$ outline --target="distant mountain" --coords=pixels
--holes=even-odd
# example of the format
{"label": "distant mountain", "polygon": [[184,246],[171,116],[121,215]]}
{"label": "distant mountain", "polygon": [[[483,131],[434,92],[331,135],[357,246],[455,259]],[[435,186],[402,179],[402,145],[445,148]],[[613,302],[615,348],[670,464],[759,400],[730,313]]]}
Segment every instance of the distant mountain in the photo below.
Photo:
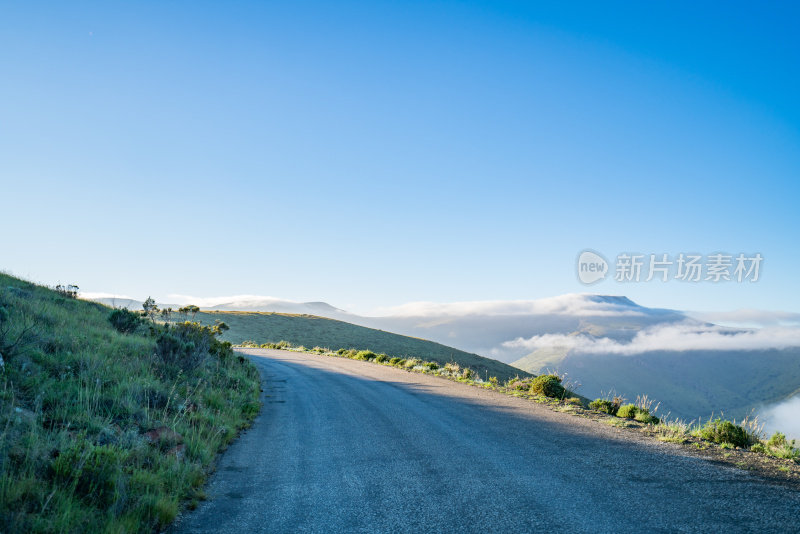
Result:
{"label": "distant mountain", "polygon": [[655,325],[687,321],[689,317],[678,311],[643,307],[623,296],[583,294],[569,294],[561,296],[529,301],[473,302],[446,304],[420,303],[407,305],[389,311],[389,316],[367,318],[352,318],[353,322],[455,345],[463,349],[489,356],[508,363],[516,361],[532,352],[524,347],[508,343],[516,339],[549,334],[569,334],[582,331],[611,336],[619,340],[631,339],[640,329]]}

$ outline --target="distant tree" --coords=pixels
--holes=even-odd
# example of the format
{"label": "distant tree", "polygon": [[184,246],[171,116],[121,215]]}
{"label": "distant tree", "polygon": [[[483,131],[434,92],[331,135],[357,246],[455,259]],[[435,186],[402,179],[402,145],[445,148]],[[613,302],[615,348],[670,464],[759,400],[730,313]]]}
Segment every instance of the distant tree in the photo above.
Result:
{"label": "distant tree", "polygon": [[151,322],[155,322],[155,316],[159,313],[159,309],[156,303],[152,297],[148,297],[146,301],[143,303],[143,307],[144,315],[149,318]]}
{"label": "distant tree", "polygon": [[169,323],[171,319],[172,315],[174,311],[173,308],[169,307],[160,310],[160,314],[165,323]]}
{"label": "distant tree", "polygon": [[199,311],[199,307],[191,304],[183,307],[179,308],[178,312],[184,315],[185,318],[188,319],[188,317],[191,313],[191,321],[194,321],[196,315]]}
{"label": "distant tree", "polygon": [[56,292],[65,297],[75,299],[78,295],[79,287],[73,284],[63,285],[59,284],[54,288]]}

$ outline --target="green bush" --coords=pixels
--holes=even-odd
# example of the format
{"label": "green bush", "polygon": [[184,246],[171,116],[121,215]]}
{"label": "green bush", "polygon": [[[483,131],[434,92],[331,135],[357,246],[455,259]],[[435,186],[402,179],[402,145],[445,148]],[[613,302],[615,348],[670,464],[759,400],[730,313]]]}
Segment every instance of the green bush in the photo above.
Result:
{"label": "green bush", "polygon": [[606,413],[610,415],[617,415],[619,409],[619,405],[611,401],[606,399],[598,398],[591,402],[588,407],[599,412]]}
{"label": "green bush", "polygon": [[635,418],[639,410],[634,404],[628,404],[619,407],[616,414],[618,417],[623,418],[631,419]]}
{"label": "green bush", "polygon": [[776,432],[767,442],[766,447],[766,452],[771,455],[779,458],[800,460],[800,450],[796,446],[795,440],[787,440],[786,436],[780,432]]}
{"label": "green bush", "polygon": [[375,361],[378,363],[382,363],[386,361],[387,361],[388,357],[386,354],[378,354],[377,356],[376,354]]}
{"label": "green bush", "polygon": [[426,362],[422,365],[427,369],[433,371],[433,370],[437,370],[440,366],[435,362]]}
{"label": "green bush", "polygon": [[745,430],[740,426],[736,425],[730,421],[724,420],[718,418],[714,420],[710,420],[702,427],[696,431],[696,435],[702,439],[716,443],[729,443],[735,446],[742,447],[747,447],[752,442],[751,438]]}
{"label": "green bush", "polygon": [[392,357],[389,361],[390,364],[393,365],[400,365],[401,360],[402,362],[401,358],[396,357]]}
{"label": "green bush", "polygon": [[139,313],[133,312],[127,309],[122,308],[113,310],[109,316],[109,321],[118,332],[125,334],[129,334],[135,332],[143,320],[142,316]]}
{"label": "green bush", "polygon": [[772,447],[783,447],[787,445],[787,440],[784,434],[779,432],[775,432],[769,439],[767,442],[767,446]]}
{"label": "green bush", "polygon": [[370,361],[374,359],[375,359],[376,355],[374,352],[366,350],[362,350],[364,351],[360,351],[356,354],[355,359],[366,361]]}
{"label": "green bush", "polygon": [[658,424],[660,420],[656,417],[650,414],[648,409],[639,407],[641,408],[637,408],[637,411],[635,415],[635,419],[640,422],[648,424]]}
{"label": "green bush", "polygon": [[561,384],[562,379],[558,376],[553,374],[549,374],[545,375],[540,375],[534,378],[531,384],[530,391],[533,394],[554,398],[563,398],[566,392],[565,388]]}

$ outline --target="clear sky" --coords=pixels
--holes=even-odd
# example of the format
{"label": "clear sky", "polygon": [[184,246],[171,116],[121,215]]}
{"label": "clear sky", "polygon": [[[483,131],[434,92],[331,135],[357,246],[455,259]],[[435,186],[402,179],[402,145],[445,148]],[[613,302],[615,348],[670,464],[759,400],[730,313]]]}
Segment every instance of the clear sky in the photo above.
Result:
{"label": "clear sky", "polygon": [[[605,2],[535,4],[526,2],[61,2],[0,2],[0,269],[44,283],[77,283],[83,290],[136,296],[261,294],[296,300],[322,300],[359,313],[412,301],[528,299],[582,291],[626,295],[644,305],[694,310],[769,309],[800,311],[800,254],[798,250],[800,171],[800,13],[791,3]],[[613,260],[618,253],[761,253],[764,259],[758,283],[605,282],[586,288],[576,278],[575,259],[587,247]]]}

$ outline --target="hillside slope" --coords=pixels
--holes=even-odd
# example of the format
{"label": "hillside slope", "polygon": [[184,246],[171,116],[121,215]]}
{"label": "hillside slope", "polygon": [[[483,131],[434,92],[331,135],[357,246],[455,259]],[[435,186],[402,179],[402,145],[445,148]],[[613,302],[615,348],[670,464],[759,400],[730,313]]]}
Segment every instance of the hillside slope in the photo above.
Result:
{"label": "hillside slope", "polygon": [[[781,401],[796,393],[800,384],[800,351],[795,349],[756,351],[655,351],[631,355],[605,354],[574,354],[564,351],[560,358],[553,358],[544,366],[580,379],[582,386],[579,393],[595,398],[609,392],[611,388],[630,399],[642,393],[663,403],[663,408],[674,416],[690,420],[724,414],[728,418],[741,419],[765,405]],[[531,356],[514,363],[535,373],[539,371],[542,359]]]}
{"label": "hillside slope", "polygon": [[250,423],[259,408],[259,377],[252,363],[235,355],[228,345],[215,339],[212,330],[195,325],[168,326],[145,324],[135,313],[126,314],[130,321],[124,335],[111,326],[110,308],[0,274],[0,527],[0,532],[147,532],[165,528],[178,513],[182,500],[203,499],[202,487],[208,467],[218,451],[233,439],[238,429]]}
{"label": "hillside slope", "polygon": [[317,316],[262,312],[205,311],[198,313],[195,320],[211,326],[217,320],[225,322],[231,329],[222,336],[226,340],[236,344],[251,340],[260,343],[284,341],[308,347],[320,346],[332,349],[345,348],[367,349],[399,357],[416,357],[442,364],[453,361],[464,367],[470,367],[479,372],[480,376],[495,376],[503,381],[516,376],[528,376],[527,372],[501,362],[426,340],[392,333]]}

